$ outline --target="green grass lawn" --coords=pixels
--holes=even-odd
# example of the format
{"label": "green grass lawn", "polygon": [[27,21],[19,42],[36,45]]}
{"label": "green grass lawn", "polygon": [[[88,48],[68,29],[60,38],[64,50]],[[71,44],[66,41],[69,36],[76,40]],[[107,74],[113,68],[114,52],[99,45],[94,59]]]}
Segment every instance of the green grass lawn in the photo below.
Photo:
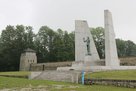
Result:
{"label": "green grass lawn", "polygon": [[128,80],[136,80],[136,70],[123,70],[125,71],[121,70],[123,71],[105,71],[101,72],[87,73],[85,76],[85,78],[91,78],[104,79],[115,79]]}
{"label": "green grass lawn", "polygon": [[[92,86],[87,85],[87,86],[79,84],[68,83],[64,82],[59,82],[43,80],[31,80],[23,78],[17,78],[7,77],[3,77],[2,75],[19,76],[27,76],[31,73],[29,72],[0,72],[0,89],[5,89],[9,88],[12,90],[10,91],[18,89],[16,90],[18,90],[26,88],[29,88],[33,89],[28,91],[39,91],[43,89],[46,89],[48,91],[136,91],[136,89],[127,88],[111,86],[95,85],[90,85]],[[107,79],[124,79],[126,80],[131,79],[136,80],[136,70],[127,70],[123,71],[110,71],[100,72],[92,73],[88,73],[84,76],[87,78],[98,78],[102,79],[100,78]]]}
{"label": "green grass lawn", "polygon": [[49,81],[43,80],[31,80],[23,78],[19,78],[5,77],[0,77],[0,89],[6,89],[10,88],[11,91],[14,90],[18,90],[26,88],[30,88],[32,89],[28,91],[40,91],[42,88],[42,91],[43,91],[43,88],[46,91],[136,91],[136,89],[125,88],[110,86],[106,86],[96,85],[88,86],[77,84],[62,82]]}
{"label": "green grass lawn", "polygon": [[14,72],[0,72],[0,76],[6,75],[9,76],[27,76],[31,73],[29,72],[23,71],[17,72],[18,71]]}

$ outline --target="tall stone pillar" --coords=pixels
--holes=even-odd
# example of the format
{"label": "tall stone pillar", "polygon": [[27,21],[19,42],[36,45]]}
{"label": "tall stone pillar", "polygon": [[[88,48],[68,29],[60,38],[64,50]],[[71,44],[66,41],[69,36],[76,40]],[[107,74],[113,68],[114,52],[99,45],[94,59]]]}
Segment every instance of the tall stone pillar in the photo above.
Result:
{"label": "tall stone pillar", "polygon": [[112,17],[111,12],[108,11],[110,10],[104,10],[104,16],[105,22],[104,20],[105,24],[105,58],[106,66],[119,66],[120,64],[117,53],[116,43],[115,39],[115,35],[113,25]]}
{"label": "tall stone pillar", "polygon": [[91,34],[90,30],[88,26],[87,21],[81,20],[76,20],[75,23],[75,61],[84,61],[85,60],[85,56],[88,56],[86,55],[87,53],[87,49],[85,41],[84,43],[84,38],[86,40],[89,36],[90,42],[90,49],[89,47],[90,51],[91,55],[90,54],[91,58],[91,60],[90,58],[90,56],[88,60],[90,60],[90,61],[93,60],[93,61],[97,60],[101,60],[100,59],[95,46],[92,35]]}

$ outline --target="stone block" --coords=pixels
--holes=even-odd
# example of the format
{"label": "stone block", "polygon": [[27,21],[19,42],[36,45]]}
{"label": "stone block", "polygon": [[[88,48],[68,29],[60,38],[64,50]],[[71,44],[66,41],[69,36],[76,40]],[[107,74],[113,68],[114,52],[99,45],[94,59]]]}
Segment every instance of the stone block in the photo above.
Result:
{"label": "stone block", "polygon": [[88,38],[88,36],[90,40],[90,44],[88,45],[90,45],[89,50],[90,48],[91,55],[93,60],[100,60],[99,56],[94,43],[93,38],[91,34],[90,29],[87,23],[87,21],[83,20],[76,20],[75,23],[75,61],[84,61],[84,59],[87,53],[87,48],[85,42],[84,44],[84,39]]}
{"label": "stone block", "polygon": [[108,10],[104,10],[104,18],[105,22],[104,20],[105,26],[105,56],[106,66],[119,66],[120,64],[120,62],[118,58],[117,49],[116,45],[115,36],[113,25],[112,16],[110,11]]}

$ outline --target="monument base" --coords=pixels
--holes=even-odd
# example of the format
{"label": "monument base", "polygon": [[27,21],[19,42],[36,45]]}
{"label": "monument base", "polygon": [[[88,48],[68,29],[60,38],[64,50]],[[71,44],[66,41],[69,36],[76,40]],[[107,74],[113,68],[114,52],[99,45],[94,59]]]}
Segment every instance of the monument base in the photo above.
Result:
{"label": "monument base", "polygon": [[80,82],[78,81],[80,76],[81,72],[71,71],[64,71],[50,70],[44,70],[46,71],[36,72],[31,72],[30,76],[29,74],[29,79],[32,79],[45,80],[60,81],[69,82],[76,83]]}
{"label": "monument base", "polygon": [[101,66],[99,64],[100,60],[93,60],[92,56],[91,55],[87,55],[86,57],[85,55],[84,61],[84,65],[87,66]]}
{"label": "monument base", "polygon": [[112,62],[106,62],[106,66],[116,66],[114,67],[118,66],[116,67],[120,66],[120,60],[118,59],[112,59]]}
{"label": "monument base", "polygon": [[84,59],[85,63],[86,62],[92,61],[92,56],[90,55],[86,55]]}
{"label": "monument base", "polygon": [[[72,63],[72,67],[81,67],[94,66],[100,66],[100,62],[102,61],[98,60],[93,60],[92,56],[90,55],[86,55],[84,59],[84,61],[76,61]],[[101,66],[102,66],[102,65],[101,64]]]}

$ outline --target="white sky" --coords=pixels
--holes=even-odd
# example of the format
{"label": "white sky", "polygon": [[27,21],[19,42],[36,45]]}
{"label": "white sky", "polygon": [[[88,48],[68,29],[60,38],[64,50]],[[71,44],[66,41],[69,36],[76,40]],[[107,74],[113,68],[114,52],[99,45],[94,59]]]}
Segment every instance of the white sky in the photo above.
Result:
{"label": "white sky", "polygon": [[104,11],[105,9],[109,9],[112,13],[113,19],[114,28],[116,35],[117,38],[120,38],[126,40],[131,40],[135,42],[136,44],[136,0],[0,0],[0,32],[8,25],[15,25],[20,24],[33,26],[34,29],[36,34],[41,25],[46,25],[55,30],[59,28],[64,29],[62,30],[73,31],[74,29],[74,20],[78,19],[79,20],[83,20],[81,19],[87,20],[90,27],[93,27],[104,26]]}

